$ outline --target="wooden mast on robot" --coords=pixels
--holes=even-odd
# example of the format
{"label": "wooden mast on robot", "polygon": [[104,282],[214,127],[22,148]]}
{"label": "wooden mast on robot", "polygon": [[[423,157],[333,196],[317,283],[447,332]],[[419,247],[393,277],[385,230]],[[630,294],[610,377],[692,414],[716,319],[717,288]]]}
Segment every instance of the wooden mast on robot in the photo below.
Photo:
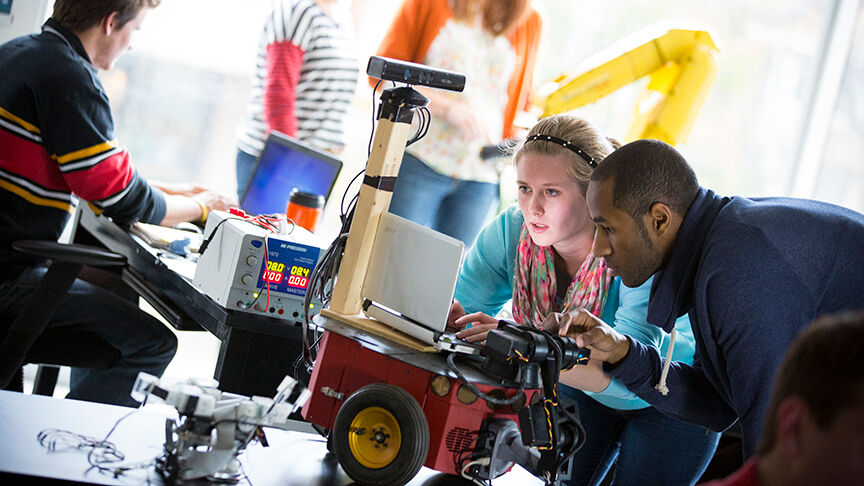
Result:
{"label": "wooden mast on robot", "polygon": [[[321,315],[351,324],[351,318],[361,315],[362,305],[361,293],[381,215],[388,209],[406,145],[409,139],[415,111],[427,105],[429,100],[410,86],[385,89],[382,93],[372,147],[340,266],[328,309],[322,310]],[[465,80],[464,75],[438,70],[433,72],[445,75],[444,80],[451,80],[446,87],[438,83],[427,84],[424,79],[432,81],[432,73],[409,73],[407,67],[404,72],[404,82],[420,81],[416,83],[462,92]],[[382,58],[372,57],[366,74],[374,75],[370,72],[374,62],[381,62]],[[431,70],[426,66],[413,65],[420,69]]]}

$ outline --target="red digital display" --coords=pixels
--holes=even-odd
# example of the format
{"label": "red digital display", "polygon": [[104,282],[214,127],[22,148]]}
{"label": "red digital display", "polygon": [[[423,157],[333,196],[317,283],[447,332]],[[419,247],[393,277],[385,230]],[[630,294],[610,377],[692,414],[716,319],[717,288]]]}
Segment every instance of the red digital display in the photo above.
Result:
{"label": "red digital display", "polygon": [[288,281],[288,285],[293,287],[302,288],[306,288],[308,285],[308,278],[306,277],[295,275],[290,275]]}
{"label": "red digital display", "polygon": [[[306,289],[309,283],[308,275],[311,269],[301,266],[295,265],[290,268],[290,274],[287,281],[288,286],[301,289]],[[286,266],[284,263],[269,261],[266,268],[262,273],[261,279],[266,282],[277,284],[282,283]]]}
{"label": "red digital display", "polygon": [[271,271],[269,270],[265,270],[262,277],[264,281],[275,283],[279,283],[284,279],[284,274],[280,272]]}

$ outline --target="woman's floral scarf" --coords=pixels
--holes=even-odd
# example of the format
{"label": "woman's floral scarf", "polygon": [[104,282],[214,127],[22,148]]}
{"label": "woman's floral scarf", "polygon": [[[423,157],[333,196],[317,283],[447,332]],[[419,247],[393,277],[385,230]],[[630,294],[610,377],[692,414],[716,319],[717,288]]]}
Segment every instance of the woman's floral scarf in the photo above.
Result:
{"label": "woman's floral scarf", "polygon": [[566,312],[571,309],[584,308],[599,318],[603,310],[612,278],[603,258],[596,258],[592,250],[588,255],[570,284],[559,309],[557,294],[557,284],[552,247],[543,247],[534,243],[527,228],[527,224],[523,224],[515,263],[513,297],[513,316],[517,323],[539,328],[546,317],[552,312]]}

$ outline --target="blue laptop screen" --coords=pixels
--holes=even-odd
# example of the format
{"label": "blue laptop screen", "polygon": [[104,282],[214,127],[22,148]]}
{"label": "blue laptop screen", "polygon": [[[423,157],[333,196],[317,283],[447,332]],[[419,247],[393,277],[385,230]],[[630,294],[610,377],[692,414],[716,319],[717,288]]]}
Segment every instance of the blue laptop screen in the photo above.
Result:
{"label": "blue laptop screen", "polygon": [[342,165],[341,161],[329,154],[312,148],[278,133],[272,132],[259,158],[252,177],[241,199],[240,205],[246,212],[254,214],[263,214],[284,213],[291,191],[296,188],[300,191],[315,193],[328,198]]}

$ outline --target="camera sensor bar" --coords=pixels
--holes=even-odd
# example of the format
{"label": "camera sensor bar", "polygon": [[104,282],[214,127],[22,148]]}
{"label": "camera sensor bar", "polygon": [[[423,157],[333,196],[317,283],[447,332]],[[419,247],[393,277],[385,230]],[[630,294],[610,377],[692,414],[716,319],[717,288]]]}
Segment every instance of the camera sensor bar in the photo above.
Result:
{"label": "camera sensor bar", "polygon": [[373,78],[397,82],[401,82],[411,85],[420,85],[435,88],[459,92],[463,91],[466,79],[465,75],[450,71],[430,67],[425,65],[377,56],[371,56],[367,68],[367,75]]}

